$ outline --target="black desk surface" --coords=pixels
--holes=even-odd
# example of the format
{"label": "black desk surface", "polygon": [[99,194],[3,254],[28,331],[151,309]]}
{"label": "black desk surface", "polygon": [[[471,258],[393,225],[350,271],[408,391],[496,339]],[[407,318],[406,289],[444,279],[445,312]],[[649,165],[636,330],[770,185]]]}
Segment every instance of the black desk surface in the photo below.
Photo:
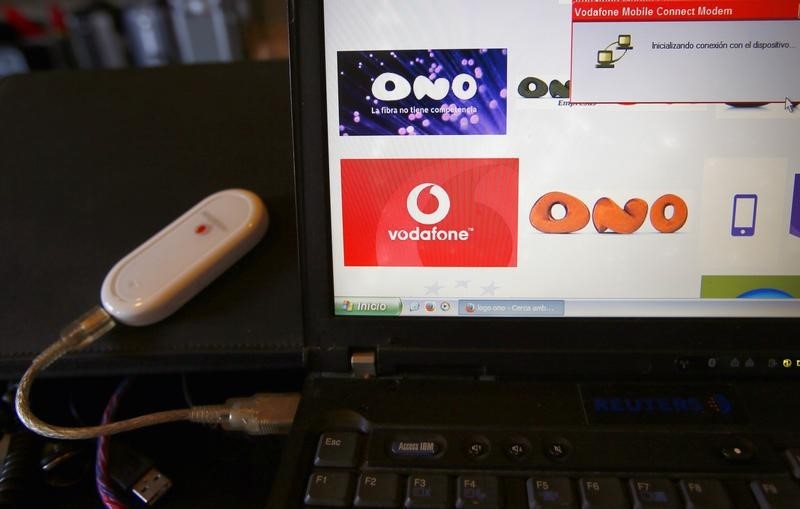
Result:
{"label": "black desk surface", "polygon": [[53,373],[84,374],[187,370],[293,367],[301,364],[302,332],[291,148],[288,65],[282,62],[166,68],[150,70],[32,74],[0,80],[0,240],[0,376],[17,377],[34,355],[53,340],[64,325],[99,302],[99,288],[106,273],[116,261],[210,193],[230,187],[247,187],[260,195],[269,209],[272,223],[265,239],[247,256],[168,320],[146,328],[118,327],[87,351],[69,356],[52,367]]}

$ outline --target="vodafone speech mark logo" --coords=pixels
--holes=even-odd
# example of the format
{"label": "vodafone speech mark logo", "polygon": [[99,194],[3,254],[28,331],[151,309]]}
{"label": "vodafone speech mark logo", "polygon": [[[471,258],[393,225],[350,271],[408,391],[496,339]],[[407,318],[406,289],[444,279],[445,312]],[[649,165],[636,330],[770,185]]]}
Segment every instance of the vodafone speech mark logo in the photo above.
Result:
{"label": "vodafone speech mark logo", "polygon": [[[409,193],[406,203],[407,210],[411,218],[423,225],[436,225],[445,219],[449,213],[451,205],[449,195],[441,186],[431,183],[424,183],[417,186]],[[440,229],[436,226],[429,229],[418,227],[411,230],[388,230],[389,240],[396,241],[465,241],[469,239],[469,233],[475,229],[471,227],[459,230],[448,230]],[[436,209],[429,213],[420,209],[419,200],[425,189],[436,201]]]}
{"label": "vodafone speech mark logo", "polygon": [[[441,186],[431,183],[424,183],[415,187],[409,194],[407,200],[407,209],[411,217],[420,224],[431,225],[441,222],[447,215],[450,209],[450,199],[448,194]],[[418,203],[418,199],[421,193],[428,188],[430,194],[438,200],[438,207],[433,213],[426,213],[420,210]]]}
{"label": "vodafone speech mark logo", "polygon": [[517,213],[518,159],[399,159],[395,160],[342,160],[342,205],[345,266],[507,267],[516,266],[517,248]]}

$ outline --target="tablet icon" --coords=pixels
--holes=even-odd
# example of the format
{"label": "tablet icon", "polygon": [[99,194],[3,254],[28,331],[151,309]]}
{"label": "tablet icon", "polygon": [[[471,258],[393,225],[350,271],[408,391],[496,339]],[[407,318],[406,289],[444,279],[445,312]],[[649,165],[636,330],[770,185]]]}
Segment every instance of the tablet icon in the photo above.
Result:
{"label": "tablet icon", "polygon": [[733,205],[731,235],[735,237],[748,237],[755,235],[755,228],[758,196],[754,194],[738,194],[734,196]]}

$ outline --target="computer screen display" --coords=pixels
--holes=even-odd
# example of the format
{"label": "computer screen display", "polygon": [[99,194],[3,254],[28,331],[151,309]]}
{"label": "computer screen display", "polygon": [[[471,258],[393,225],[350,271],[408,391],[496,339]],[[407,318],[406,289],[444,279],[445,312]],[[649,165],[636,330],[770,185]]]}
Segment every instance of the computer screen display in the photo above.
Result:
{"label": "computer screen display", "polygon": [[461,317],[800,317],[800,7],[796,1],[635,1],[325,0],[323,8],[327,137],[335,314],[343,316]]}

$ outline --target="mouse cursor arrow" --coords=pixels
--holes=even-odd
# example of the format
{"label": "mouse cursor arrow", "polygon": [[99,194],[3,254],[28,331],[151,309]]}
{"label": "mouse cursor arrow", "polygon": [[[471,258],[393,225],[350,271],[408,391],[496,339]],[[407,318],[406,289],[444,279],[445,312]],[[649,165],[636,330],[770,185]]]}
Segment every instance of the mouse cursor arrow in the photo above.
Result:
{"label": "mouse cursor arrow", "polygon": [[789,113],[793,113],[795,106],[791,100],[787,96],[785,99],[785,110],[789,112]]}

